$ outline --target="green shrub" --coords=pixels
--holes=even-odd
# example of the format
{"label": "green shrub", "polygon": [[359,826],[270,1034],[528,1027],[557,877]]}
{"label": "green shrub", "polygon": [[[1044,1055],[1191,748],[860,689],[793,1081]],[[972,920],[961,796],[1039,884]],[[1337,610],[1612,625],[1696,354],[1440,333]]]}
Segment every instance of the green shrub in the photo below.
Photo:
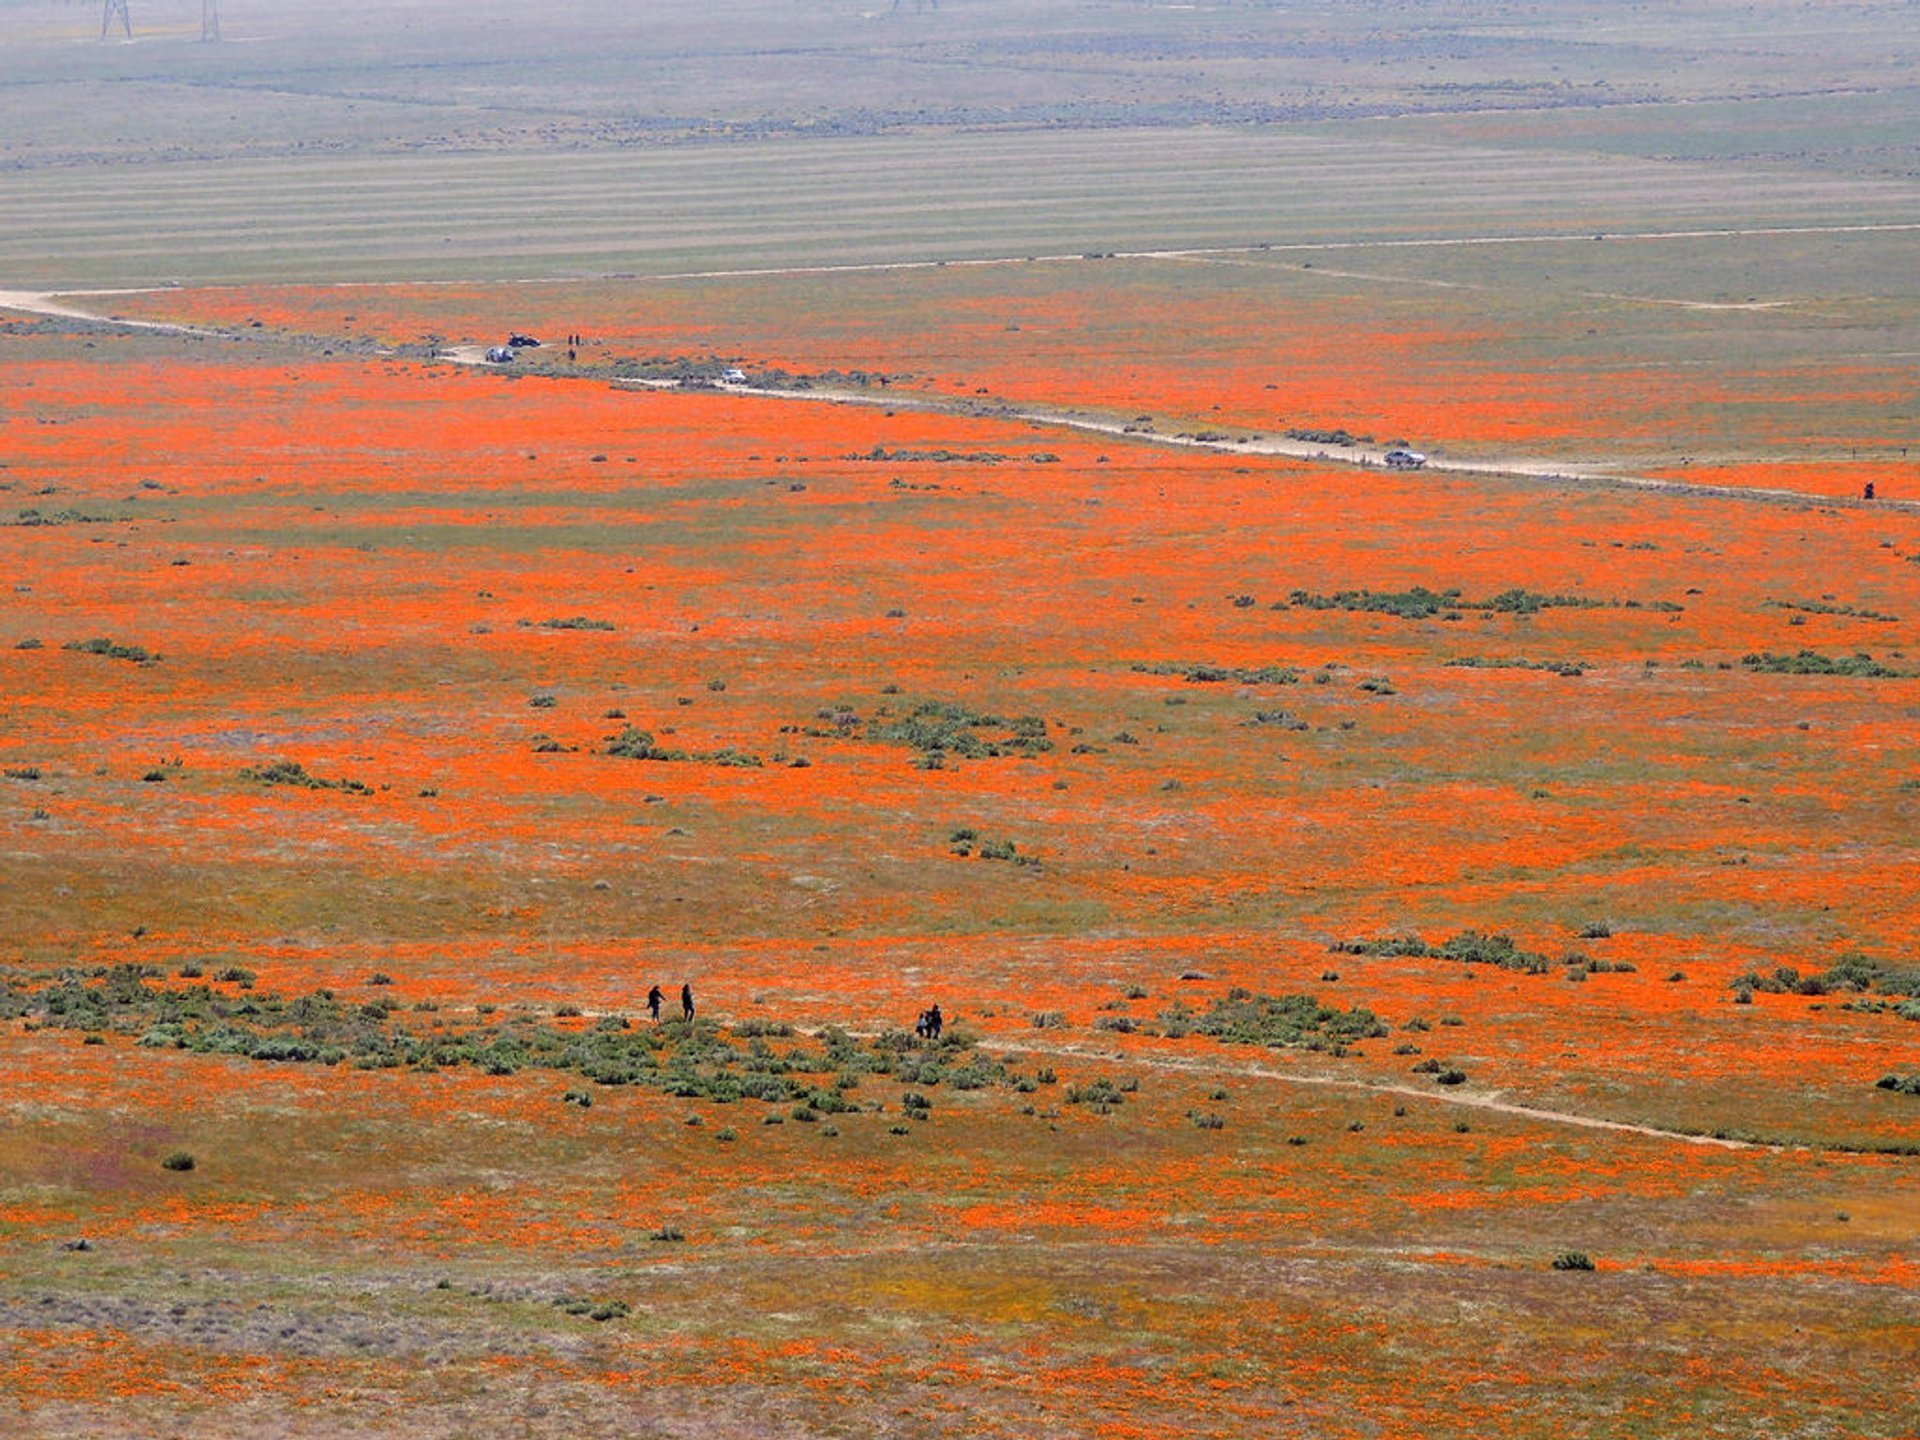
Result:
{"label": "green shrub", "polygon": [[155,663],[162,658],[138,645],[118,644],[106,638],[96,638],[82,642],[69,642],[61,646],[64,650],[97,655],[143,664]]}
{"label": "green shrub", "polygon": [[1117,1106],[1125,1102],[1121,1088],[1102,1076],[1083,1085],[1069,1086],[1065,1094],[1066,1104],[1084,1104],[1096,1107],[1107,1106]]}

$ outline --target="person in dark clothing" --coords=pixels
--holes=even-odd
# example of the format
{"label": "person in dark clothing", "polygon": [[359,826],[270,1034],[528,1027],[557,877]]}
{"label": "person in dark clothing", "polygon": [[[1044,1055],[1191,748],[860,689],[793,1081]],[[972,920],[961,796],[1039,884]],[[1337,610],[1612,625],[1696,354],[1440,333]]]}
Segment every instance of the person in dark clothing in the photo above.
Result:
{"label": "person in dark clothing", "polygon": [[695,1016],[695,1004],[692,990],[690,984],[683,984],[681,995],[681,1001],[683,1009],[683,1017],[686,1022],[691,1023]]}
{"label": "person in dark clothing", "polygon": [[650,1016],[655,1022],[659,1022],[661,1009],[664,1001],[664,994],[657,984],[652,986],[648,994],[646,1004]]}
{"label": "person in dark clothing", "polygon": [[935,1040],[939,1039],[944,1025],[944,1020],[940,1008],[936,1002],[927,1013],[928,1037]]}

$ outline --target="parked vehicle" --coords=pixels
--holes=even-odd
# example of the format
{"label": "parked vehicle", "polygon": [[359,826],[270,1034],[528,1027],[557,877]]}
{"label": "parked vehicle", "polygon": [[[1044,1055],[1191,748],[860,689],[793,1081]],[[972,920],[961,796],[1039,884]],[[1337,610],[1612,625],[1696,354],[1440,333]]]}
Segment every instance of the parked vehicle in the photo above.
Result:
{"label": "parked vehicle", "polygon": [[1423,453],[1404,448],[1397,448],[1387,452],[1384,457],[1384,463],[1388,468],[1401,469],[1422,468],[1427,462],[1427,456]]}

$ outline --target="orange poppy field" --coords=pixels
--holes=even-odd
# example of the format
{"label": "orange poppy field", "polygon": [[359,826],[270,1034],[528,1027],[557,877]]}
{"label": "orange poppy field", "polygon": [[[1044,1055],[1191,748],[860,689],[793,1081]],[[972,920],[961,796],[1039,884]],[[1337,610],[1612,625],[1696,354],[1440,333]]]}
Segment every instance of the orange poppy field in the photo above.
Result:
{"label": "orange poppy field", "polygon": [[[1834,356],[1779,319],[1592,301],[1583,315],[1341,280],[1272,253],[656,281],[158,290],[81,301],[139,326],[21,313],[0,328],[0,828],[0,1435],[1318,1437],[1920,1436],[1920,975],[1915,830],[1920,814],[1920,531],[1909,359]],[[1668,362],[1723,323],[1776,328],[1742,366]],[[513,329],[544,339],[509,364],[472,363]],[[1423,470],[1358,463],[1398,443],[1433,454]]]}

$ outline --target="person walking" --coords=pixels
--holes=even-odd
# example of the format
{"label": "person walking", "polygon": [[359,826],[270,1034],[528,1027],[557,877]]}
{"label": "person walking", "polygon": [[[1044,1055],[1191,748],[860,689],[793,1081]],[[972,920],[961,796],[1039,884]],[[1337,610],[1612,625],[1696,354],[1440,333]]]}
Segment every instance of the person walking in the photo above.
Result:
{"label": "person walking", "polygon": [[695,1018],[695,1002],[690,982],[682,985],[681,998],[683,1013],[683,1019],[690,1024]]}
{"label": "person walking", "polygon": [[651,1019],[658,1023],[664,999],[662,989],[656,984],[652,986],[648,994],[646,1003]]}

